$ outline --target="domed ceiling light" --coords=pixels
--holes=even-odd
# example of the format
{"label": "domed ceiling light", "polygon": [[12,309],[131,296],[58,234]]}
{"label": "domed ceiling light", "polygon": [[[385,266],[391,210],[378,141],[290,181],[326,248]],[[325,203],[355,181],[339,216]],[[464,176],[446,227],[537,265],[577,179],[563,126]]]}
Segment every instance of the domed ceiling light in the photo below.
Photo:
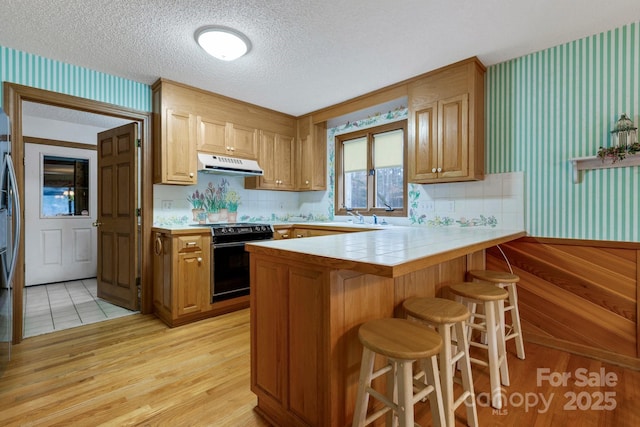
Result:
{"label": "domed ceiling light", "polygon": [[195,38],[198,44],[208,53],[216,58],[227,61],[232,61],[239,58],[247,53],[251,49],[251,44],[248,38],[243,34],[233,29],[221,26],[206,26],[197,30],[195,34]]}

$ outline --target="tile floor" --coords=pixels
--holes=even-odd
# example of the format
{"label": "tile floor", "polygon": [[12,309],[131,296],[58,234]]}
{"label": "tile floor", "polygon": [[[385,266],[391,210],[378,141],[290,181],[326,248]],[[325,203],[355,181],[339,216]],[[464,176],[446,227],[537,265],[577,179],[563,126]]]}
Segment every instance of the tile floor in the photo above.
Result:
{"label": "tile floor", "polygon": [[101,321],[137,313],[109,303],[97,297],[97,283],[95,278],[86,279],[35,286],[25,287],[25,310],[24,314],[25,324],[25,337],[33,336]]}

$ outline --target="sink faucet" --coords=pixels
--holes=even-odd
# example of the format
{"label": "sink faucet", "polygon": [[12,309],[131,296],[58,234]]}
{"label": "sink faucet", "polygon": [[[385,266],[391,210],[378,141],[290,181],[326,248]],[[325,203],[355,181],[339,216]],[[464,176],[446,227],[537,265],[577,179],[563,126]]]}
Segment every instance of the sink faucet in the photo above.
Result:
{"label": "sink faucet", "polygon": [[358,222],[359,224],[363,224],[364,222],[364,216],[357,211],[356,210],[355,214],[349,211],[347,211],[347,214],[358,218]]}

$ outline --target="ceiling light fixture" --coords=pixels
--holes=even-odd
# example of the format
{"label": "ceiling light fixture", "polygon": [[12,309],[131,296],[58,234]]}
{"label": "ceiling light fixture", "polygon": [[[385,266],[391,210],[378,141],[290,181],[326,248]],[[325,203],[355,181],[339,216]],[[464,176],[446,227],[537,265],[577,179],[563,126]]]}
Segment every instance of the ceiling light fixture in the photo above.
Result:
{"label": "ceiling light fixture", "polygon": [[251,44],[248,38],[243,34],[231,28],[220,26],[207,26],[199,29],[195,32],[195,38],[198,44],[208,53],[216,58],[227,61],[232,61],[246,54],[251,49]]}

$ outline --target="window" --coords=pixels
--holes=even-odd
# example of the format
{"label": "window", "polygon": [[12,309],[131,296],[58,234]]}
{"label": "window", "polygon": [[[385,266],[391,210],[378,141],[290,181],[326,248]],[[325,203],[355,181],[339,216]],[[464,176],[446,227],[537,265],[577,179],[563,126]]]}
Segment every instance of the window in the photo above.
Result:
{"label": "window", "polygon": [[89,159],[78,159],[44,155],[43,160],[42,207],[42,217],[65,216],[89,216]]}
{"label": "window", "polygon": [[402,121],[341,135],[336,136],[336,214],[345,215],[348,210],[388,216],[406,216],[406,174],[405,170],[406,136],[406,121]]}

